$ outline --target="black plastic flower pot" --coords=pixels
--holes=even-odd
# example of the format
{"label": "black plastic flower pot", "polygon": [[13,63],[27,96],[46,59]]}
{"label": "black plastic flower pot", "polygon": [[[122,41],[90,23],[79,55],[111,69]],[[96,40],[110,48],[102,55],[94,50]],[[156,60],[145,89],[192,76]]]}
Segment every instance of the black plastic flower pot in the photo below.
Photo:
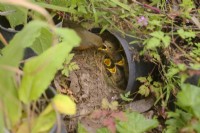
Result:
{"label": "black plastic flower pot", "polygon": [[[11,29],[8,21],[5,17],[0,16],[0,32],[6,41],[9,42],[18,31],[14,29]],[[0,40],[0,48],[3,48],[4,46],[2,42]]]}
{"label": "black plastic flower pot", "polygon": [[[145,62],[141,57],[140,61],[136,61],[134,58],[134,54],[135,56],[137,52],[138,54],[141,49],[142,51],[142,45],[138,44],[128,44],[131,42],[137,39],[134,38],[125,36],[125,37],[120,33],[113,30],[105,30],[101,35],[104,41],[107,40],[111,41],[114,43],[118,43],[123,49],[124,53],[127,63],[127,69],[128,75],[127,75],[125,91],[128,92],[133,92],[137,91],[140,85],[141,85],[139,81],[137,81],[137,78],[140,77],[148,76],[148,74],[152,72],[154,70],[155,66],[153,63],[147,62]],[[97,29],[99,28],[95,29],[92,29],[92,32],[96,33],[100,33],[101,29]]]}
{"label": "black plastic flower pot", "polygon": [[[186,83],[189,83],[193,85],[200,86],[200,75],[194,75],[190,77],[186,80]],[[200,71],[200,70],[199,69],[199,71]]]}

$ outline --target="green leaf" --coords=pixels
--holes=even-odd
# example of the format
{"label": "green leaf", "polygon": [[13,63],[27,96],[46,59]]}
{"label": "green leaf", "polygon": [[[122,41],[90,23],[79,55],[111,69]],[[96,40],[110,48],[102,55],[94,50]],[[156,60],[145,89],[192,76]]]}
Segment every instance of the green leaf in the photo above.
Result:
{"label": "green leaf", "polygon": [[169,69],[166,75],[167,77],[171,77],[180,72],[181,71],[177,68],[173,68],[173,67]]}
{"label": "green leaf", "polygon": [[80,69],[77,63],[76,62],[72,62],[68,64],[67,65],[65,61],[65,63],[62,71],[62,74],[66,76],[67,78],[69,76],[70,72],[76,70]]}
{"label": "green leaf", "polygon": [[115,0],[111,0],[112,2],[119,6],[128,11],[132,11],[131,10],[130,6],[126,5],[126,4],[119,2],[121,1]]}
{"label": "green leaf", "polygon": [[177,98],[178,99],[177,104],[182,108],[187,111],[191,113],[200,119],[200,87],[195,86],[190,84],[182,84],[181,87],[182,90],[178,93]]}
{"label": "green leaf", "polygon": [[24,9],[24,8],[18,6],[18,7],[10,5],[0,4],[0,10],[3,11],[14,11],[14,12],[6,16],[6,17],[8,20],[11,26],[11,28],[16,28],[14,27],[21,24],[25,24],[27,23],[27,19],[28,9]]}
{"label": "green leaf", "polygon": [[76,113],[76,105],[68,96],[60,94],[57,94],[53,99],[52,101],[54,106],[58,112],[59,111],[61,113],[69,115],[72,115]]}
{"label": "green leaf", "polygon": [[61,7],[64,5],[61,6],[50,4],[39,2],[35,2],[35,4],[36,4],[47,9],[50,9],[60,11],[71,13],[73,14],[77,14],[78,13],[77,10],[76,10],[73,8],[68,8],[65,6],[66,7]]}
{"label": "green leaf", "polygon": [[154,80],[152,78],[150,75],[149,77],[148,75],[147,80],[149,83]]}
{"label": "green leaf", "polygon": [[188,121],[190,121],[192,117],[192,115],[181,110],[177,109],[176,110],[175,112],[168,112],[168,120],[164,123],[167,125],[166,132],[167,133],[175,133],[177,132],[182,128],[187,126]]}
{"label": "green leaf", "polygon": [[164,32],[160,31],[156,31],[150,34],[150,35],[159,39],[160,39],[161,41],[164,36]]}
{"label": "green leaf", "polygon": [[95,133],[109,133],[111,132],[107,129],[109,128],[101,128],[97,129],[97,132]]}
{"label": "green leaf", "polygon": [[4,127],[5,125],[4,120],[3,116],[4,118],[3,114],[3,110],[1,109],[0,109],[0,133],[1,133],[5,132]]}
{"label": "green leaf", "polygon": [[[120,98],[123,100],[129,102],[127,101],[132,101],[134,99],[130,98],[127,98],[129,97],[122,95],[124,94],[120,94]],[[125,93],[125,95],[126,95],[126,94]]]}
{"label": "green leaf", "polygon": [[[9,45],[2,50],[3,57],[0,57],[0,66],[11,67],[18,67],[19,63],[23,56],[23,51],[25,47],[32,45],[36,37],[38,37],[38,30],[42,27],[44,27],[48,25],[43,22],[37,21],[33,21],[35,22],[30,22],[29,24],[25,26],[23,30],[17,33],[11,41]],[[14,79],[13,78],[15,74],[14,72],[3,69],[0,69],[0,77],[1,79],[0,84],[1,84],[0,88],[1,92],[0,95],[3,102],[5,102],[5,104],[3,104],[7,107],[5,109],[8,115],[8,117],[11,121],[12,125],[14,125],[19,119],[21,115],[21,105],[18,99],[17,91],[16,87],[14,83]]]}
{"label": "green leaf", "polygon": [[147,119],[142,115],[136,112],[131,112],[133,113],[128,113],[126,114],[128,119],[127,121],[118,121],[116,125],[117,131],[121,133],[144,133],[144,132],[152,129],[157,127],[158,125],[158,121],[155,119]]}
{"label": "green leaf", "polygon": [[38,56],[40,54],[49,48],[51,45],[52,47],[52,34],[49,29],[45,28],[41,28],[40,31],[38,31],[40,35],[37,37],[31,47]]}
{"label": "green leaf", "polygon": [[141,85],[139,88],[139,89],[138,93],[146,97],[149,95],[150,91],[148,87],[144,85]]}
{"label": "green leaf", "polygon": [[54,111],[52,106],[51,104],[51,102],[39,116],[36,120],[34,124],[33,124],[34,126],[32,128],[32,133],[48,132],[53,126],[55,124],[56,120],[56,112]]}
{"label": "green leaf", "polygon": [[137,80],[141,82],[142,83],[143,83],[147,82],[147,78],[145,77],[138,77]]}
{"label": "green leaf", "polygon": [[162,42],[163,42],[165,48],[169,46],[171,41],[171,40],[170,36],[166,36],[162,38]]}
{"label": "green leaf", "polygon": [[62,64],[67,56],[68,56],[69,52],[72,50],[73,44],[65,45],[65,43],[61,43],[47,50],[40,55],[31,59],[25,64],[24,69],[24,75],[22,79],[21,85],[19,91],[19,96],[22,101],[27,104],[28,103],[32,101],[30,100],[35,100],[40,97],[40,96],[47,88],[57,71],[58,70],[62,68]]}
{"label": "green leaf", "polygon": [[[28,47],[32,45],[33,45],[36,40],[40,35],[40,31],[42,27],[43,28],[48,27],[48,24],[44,22],[40,21],[32,21],[24,27],[22,31],[18,32],[10,42],[9,45],[2,50],[3,57],[0,58],[2,63],[2,64],[10,66],[17,67],[18,66],[21,59],[22,59],[23,55],[24,48]],[[13,58],[14,57],[16,58]]]}
{"label": "green leaf", "polygon": [[[21,116],[21,105],[18,96],[16,85],[14,84],[14,80],[15,72],[5,69],[6,68],[12,67],[17,68],[23,56],[24,48],[32,45],[35,40],[39,35],[38,32],[42,27],[46,27],[49,26],[45,23],[40,21],[33,21],[24,27],[22,31],[18,32],[10,42],[11,43],[2,50],[2,55],[0,58],[0,67],[1,65],[0,74],[0,79],[1,77],[0,84],[0,88],[1,92],[0,95],[1,99],[4,103],[5,107],[5,110],[8,115],[6,118],[10,120],[12,125],[16,124]],[[4,67],[5,68],[3,70],[2,67]]]}
{"label": "green leaf", "polygon": [[178,64],[177,67],[180,69],[178,70],[185,71],[187,69],[186,65],[181,63],[182,64]]}
{"label": "green leaf", "polygon": [[80,38],[74,30],[66,28],[56,28],[55,31],[62,39],[62,41],[64,44],[65,45],[73,45],[73,47],[75,47],[79,46],[81,39]]}
{"label": "green leaf", "polygon": [[161,23],[161,21],[155,20],[151,20],[153,21],[149,21],[149,24],[157,26],[160,26],[158,27],[162,26]]}
{"label": "green leaf", "polygon": [[78,133],[88,133],[88,132],[81,123],[78,123]]}
{"label": "green leaf", "polygon": [[160,41],[161,43],[160,39],[153,37],[151,38],[147,41],[147,43],[146,48],[149,49],[153,49],[160,46]]}
{"label": "green leaf", "polygon": [[[31,100],[35,100],[43,93],[50,83],[54,76],[57,71],[58,70],[62,68],[62,65],[64,61],[67,57],[74,46],[78,46],[79,42],[80,44],[80,39],[77,35],[75,31],[65,28],[66,29],[56,28],[56,33],[60,35],[63,38],[62,43],[58,44],[55,46],[50,48],[40,55],[31,59],[25,64],[24,71],[24,76],[23,76],[21,85],[19,90],[19,94],[20,100],[21,100],[25,103],[29,103]],[[24,40],[23,38],[23,42],[27,39]],[[40,35],[37,31],[38,35]]]}
{"label": "green leaf", "polygon": [[194,38],[196,36],[195,32],[191,31],[184,31],[183,29],[179,29],[177,32],[180,37],[184,39],[189,38]]}
{"label": "green leaf", "polygon": [[10,123],[9,124],[11,125],[8,125],[8,129],[12,128],[9,126],[13,126],[17,123],[18,123],[21,116],[21,112],[22,108],[21,104],[18,98],[17,91],[17,89],[14,83],[14,78],[13,80],[14,71],[12,74],[11,72],[1,68],[0,71],[0,79],[1,77],[0,84],[0,89],[1,93],[0,94],[0,99],[4,106],[3,105],[4,115],[6,112],[7,116],[8,117],[4,117],[5,119],[4,121],[9,123],[5,123],[6,124]]}

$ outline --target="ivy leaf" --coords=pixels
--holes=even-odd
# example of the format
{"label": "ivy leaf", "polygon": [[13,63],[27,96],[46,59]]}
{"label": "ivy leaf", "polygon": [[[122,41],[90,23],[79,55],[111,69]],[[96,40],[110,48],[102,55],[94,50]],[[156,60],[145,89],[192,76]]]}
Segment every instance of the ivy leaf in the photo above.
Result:
{"label": "ivy leaf", "polygon": [[76,110],[76,105],[68,96],[60,94],[57,94],[53,99],[52,101],[54,106],[56,109],[57,110],[61,113],[69,115],[71,115],[75,114]]}
{"label": "ivy leaf", "polygon": [[163,42],[165,48],[169,46],[171,41],[171,40],[170,36],[166,36],[162,38],[162,42]]}
{"label": "ivy leaf", "polygon": [[150,91],[148,87],[144,85],[141,85],[139,88],[139,89],[138,93],[146,97],[149,95]]}
{"label": "ivy leaf", "polygon": [[118,121],[116,125],[117,131],[121,133],[144,133],[144,132],[152,129],[157,127],[158,125],[158,121],[155,119],[147,119],[142,115],[136,112],[131,112],[133,113],[127,113],[126,115],[128,119],[127,121]]}
{"label": "ivy leaf", "polygon": [[128,92],[123,95],[124,94],[120,94],[120,97],[123,99],[121,100],[128,101],[132,101],[134,99],[128,97],[130,96],[130,91],[128,91]]}
{"label": "ivy leaf", "polygon": [[160,39],[158,40],[162,40],[162,39],[164,36],[164,32],[160,31],[156,31],[150,34],[150,35],[154,37]]}
{"label": "ivy leaf", "polygon": [[184,31],[183,29],[179,29],[177,32],[180,37],[184,39],[189,38],[194,38],[196,36],[195,32],[191,31]]}
{"label": "ivy leaf", "polygon": [[143,83],[147,82],[147,78],[145,77],[138,77],[137,80],[141,82],[142,83]]}
{"label": "ivy leaf", "polygon": [[72,71],[80,69],[77,63],[76,62],[72,62],[68,64],[65,63],[62,71],[62,74],[66,76],[67,78],[69,75],[71,71],[72,73]]}
{"label": "ivy leaf", "polygon": [[160,39],[153,37],[151,38],[147,41],[146,48],[149,49],[153,49],[160,46],[160,41],[161,43]]}

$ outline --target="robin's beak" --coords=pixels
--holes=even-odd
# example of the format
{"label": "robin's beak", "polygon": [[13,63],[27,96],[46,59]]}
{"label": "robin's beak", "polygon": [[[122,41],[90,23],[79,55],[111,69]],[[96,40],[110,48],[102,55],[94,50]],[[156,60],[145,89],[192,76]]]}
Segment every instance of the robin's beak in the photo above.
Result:
{"label": "robin's beak", "polygon": [[107,51],[107,49],[106,45],[103,44],[103,46],[98,48],[98,50],[103,51]]}
{"label": "robin's beak", "polygon": [[120,66],[124,66],[125,65],[125,61],[123,57],[122,58],[122,59],[115,63],[116,65]]}

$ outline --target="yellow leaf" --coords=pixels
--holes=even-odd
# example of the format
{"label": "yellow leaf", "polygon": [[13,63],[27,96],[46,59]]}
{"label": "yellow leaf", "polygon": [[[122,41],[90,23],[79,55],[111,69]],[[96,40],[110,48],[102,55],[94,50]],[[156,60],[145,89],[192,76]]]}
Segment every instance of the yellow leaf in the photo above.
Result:
{"label": "yellow leaf", "polygon": [[106,98],[103,98],[102,101],[102,108],[104,109],[108,109],[110,105],[110,104]]}
{"label": "yellow leaf", "polygon": [[110,108],[112,110],[117,110],[118,106],[118,102],[117,101],[113,101],[112,103],[111,101]]}
{"label": "yellow leaf", "polygon": [[67,114],[68,115],[72,115],[76,113],[76,104],[67,96],[61,94],[57,94],[53,99],[53,101],[52,101],[54,105],[54,106],[56,109],[57,110],[61,113]]}

